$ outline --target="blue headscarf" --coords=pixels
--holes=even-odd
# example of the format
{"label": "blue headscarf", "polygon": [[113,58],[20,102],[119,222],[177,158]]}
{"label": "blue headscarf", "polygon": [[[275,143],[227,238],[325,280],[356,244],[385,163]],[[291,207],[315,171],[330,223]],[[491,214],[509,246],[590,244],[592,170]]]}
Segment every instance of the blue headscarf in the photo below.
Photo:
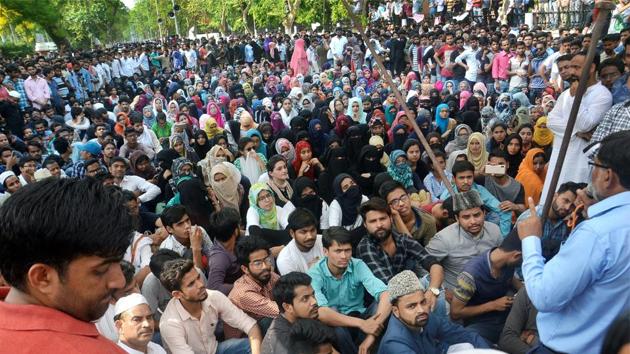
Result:
{"label": "blue headscarf", "polygon": [[445,103],[441,103],[443,104],[438,105],[435,112],[435,122],[441,134],[444,134],[448,128],[449,118],[444,119],[440,117],[440,113],[442,109],[445,109],[450,112],[449,105]]}
{"label": "blue headscarf", "polygon": [[407,158],[405,152],[401,150],[394,150],[390,155],[390,163],[388,167],[388,174],[396,181],[404,185],[405,188],[409,188],[413,187],[413,183],[412,172],[411,168],[406,161],[402,163],[397,163],[396,161],[400,156]]}
{"label": "blue headscarf", "polygon": [[247,132],[246,136],[250,138],[254,135],[258,137],[260,142],[258,148],[256,152],[263,154],[266,158],[267,154],[267,145],[264,141],[261,133],[256,129],[251,129]]}

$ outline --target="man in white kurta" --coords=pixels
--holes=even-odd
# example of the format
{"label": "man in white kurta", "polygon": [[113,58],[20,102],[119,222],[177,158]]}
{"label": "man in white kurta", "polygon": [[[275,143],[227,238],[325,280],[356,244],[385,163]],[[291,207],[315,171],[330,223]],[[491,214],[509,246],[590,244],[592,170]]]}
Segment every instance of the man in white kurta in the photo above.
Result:
{"label": "man in white kurta", "polygon": [[[576,182],[589,182],[590,170],[587,157],[582,150],[589,144],[590,137],[588,133],[592,131],[603,118],[604,114],[612,105],[612,94],[595,77],[595,64],[591,67],[587,90],[582,99],[575,124],[565,158],[563,166],[557,186],[569,181]],[[553,110],[549,113],[547,126],[554,134],[553,149],[549,164],[544,187],[540,201],[544,204],[563,139],[567,125],[570,112],[574,101],[577,84],[585,59],[585,54],[580,53],[575,55],[571,62],[573,73],[570,79],[572,83],[570,88],[564,91],[559,97]]]}

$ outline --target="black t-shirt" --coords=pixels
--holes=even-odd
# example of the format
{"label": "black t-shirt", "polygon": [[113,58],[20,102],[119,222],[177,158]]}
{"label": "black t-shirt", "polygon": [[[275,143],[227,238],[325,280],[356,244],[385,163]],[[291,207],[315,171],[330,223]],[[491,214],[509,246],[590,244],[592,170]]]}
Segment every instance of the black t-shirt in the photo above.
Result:
{"label": "black t-shirt", "polygon": [[[453,79],[457,80],[459,81],[464,80],[466,71],[462,66],[458,65],[454,65],[452,69],[453,75]],[[455,49],[451,54],[450,61],[451,63],[455,63],[455,60],[459,55],[462,51],[459,49]]]}

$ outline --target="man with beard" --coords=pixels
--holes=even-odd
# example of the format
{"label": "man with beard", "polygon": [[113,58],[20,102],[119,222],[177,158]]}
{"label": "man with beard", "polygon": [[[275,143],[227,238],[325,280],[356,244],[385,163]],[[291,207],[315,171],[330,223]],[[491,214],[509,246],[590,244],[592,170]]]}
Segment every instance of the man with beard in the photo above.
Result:
{"label": "man with beard", "polygon": [[[192,261],[184,259],[177,259],[166,263],[160,277],[160,281],[173,296],[166,308],[160,320],[160,330],[163,342],[170,353],[177,354],[181,353],[238,354],[260,354],[262,335],[260,329],[255,320],[248,316],[219,291],[207,290],[199,272],[195,269]],[[230,339],[219,343],[214,335],[219,320],[246,333],[249,338]]]}
{"label": "man with beard", "polygon": [[[99,335],[93,322],[99,319],[105,312],[116,291],[124,287],[125,280],[120,267],[120,260],[130,243],[133,229],[132,222],[119,191],[111,187],[105,187],[95,180],[53,179],[44,180],[15,193],[0,209],[0,260],[0,272],[10,287],[8,294],[5,287],[0,295],[5,300],[0,302],[0,340],[4,351],[18,353],[60,352],[69,353],[125,353],[112,342]],[[33,215],[40,216],[37,222],[31,221]]]}
{"label": "man with beard", "polygon": [[228,297],[235,305],[251,317],[257,320],[262,330],[263,336],[273,319],[279,315],[279,311],[278,306],[273,299],[272,290],[280,276],[273,272],[273,257],[265,240],[256,236],[240,237],[236,249],[236,255],[243,275],[236,281]]}
{"label": "man with beard", "polygon": [[411,271],[405,270],[392,278],[388,284],[392,306],[392,311],[387,330],[382,339],[379,349],[378,354],[403,353],[417,353],[421,354],[430,353],[446,352],[451,344],[468,343],[477,348],[490,348],[483,338],[474,332],[466,330],[461,326],[442,317],[431,314],[430,308],[424,295],[426,293],[417,276]]}
{"label": "man with beard", "polygon": [[454,289],[457,284],[457,277],[470,259],[493,247],[498,247],[502,239],[500,231],[497,225],[486,221],[483,201],[476,190],[470,190],[465,192],[456,193],[453,197],[453,209],[457,222],[443,229],[434,236],[426,247],[427,252],[439,260],[445,271],[445,287],[450,290]]}
{"label": "man with beard", "polygon": [[280,277],[273,289],[273,296],[279,308],[280,315],[273,320],[266,334],[262,343],[262,354],[289,354],[286,340],[290,334],[292,325],[299,319],[303,319],[308,318],[317,320],[319,315],[317,301],[315,297],[315,293],[311,285],[311,277],[304,273],[298,272],[291,272]]}
{"label": "man with beard", "polygon": [[317,235],[317,224],[316,219],[312,212],[305,208],[297,208],[289,215],[287,228],[292,239],[282,250],[279,254],[276,262],[280,274],[284,275],[294,271],[303,272],[307,272],[310,267],[320,259],[324,257],[321,235]]}
{"label": "man with beard", "polygon": [[159,345],[151,342],[154,333],[155,321],[153,314],[146,299],[140,294],[134,293],[121,298],[117,301],[114,312],[115,314],[114,319],[116,328],[119,333],[117,344],[128,353],[133,354],[143,353],[150,354],[166,354],[166,351]]}
{"label": "man with beard", "polygon": [[[587,88],[583,96],[576,120],[576,124],[570,140],[564,161],[570,161],[572,168],[563,168],[558,181],[558,185],[568,181],[580,183],[587,181],[591,172],[591,166],[589,166],[589,159],[583,151],[589,144],[594,131],[603,118],[605,113],[612,105],[612,96],[609,90],[598,81],[596,75],[596,69],[599,64],[599,58],[596,54],[593,62],[588,70],[589,74],[586,84]],[[553,110],[549,113],[547,126],[554,134],[552,151],[545,180],[550,181],[555,168],[571,110],[573,105],[579,81],[586,59],[586,52],[581,52],[574,55],[571,61],[571,75],[569,79],[571,86],[559,96]],[[548,193],[552,194],[557,191],[549,191],[549,183],[545,183],[540,200],[545,200]]]}
{"label": "man with beard", "polygon": [[367,236],[362,238],[357,247],[357,256],[365,262],[377,278],[386,283],[395,275],[404,270],[411,270],[418,273],[422,267],[429,272],[430,278],[429,288],[425,295],[429,307],[431,311],[435,308],[444,276],[443,268],[435,258],[429,255],[419,242],[412,239],[404,223],[398,226],[403,229],[399,232],[392,231],[392,218],[396,218],[398,211],[391,209],[382,198],[375,197],[360,206],[359,211],[364,221],[364,225],[367,231]]}
{"label": "man with beard", "polygon": [[[542,253],[545,261],[548,261],[559,252],[560,247],[567,239],[571,231],[564,220],[572,213],[575,208],[575,202],[578,190],[582,189],[587,185],[571,182],[566,182],[560,186],[554,196],[553,201],[543,225],[543,231],[541,235],[542,247]],[[531,213],[528,208],[517,218],[517,223],[528,218]],[[543,205],[536,206],[536,212],[539,217],[542,217],[543,209]],[[510,234],[518,233],[516,226]]]}

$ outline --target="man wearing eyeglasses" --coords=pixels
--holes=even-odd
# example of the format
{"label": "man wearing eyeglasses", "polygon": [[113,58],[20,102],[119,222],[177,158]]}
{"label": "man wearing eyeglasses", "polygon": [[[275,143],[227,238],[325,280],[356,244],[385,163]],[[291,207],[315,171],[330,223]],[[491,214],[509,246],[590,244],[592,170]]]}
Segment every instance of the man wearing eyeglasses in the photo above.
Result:
{"label": "man wearing eyeglasses", "polygon": [[274,268],[273,257],[269,250],[269,246],[262,238],[255,236],[241,237],[236,247],[236,255],[243,274],[240,278],[236,280],[228,298],[238,307],[251,317],[257,320],[263,334],[264,335],[272,320],[279,315],[279,308],[273,297],[272,291],[280,276],[274,272]]}
{"label": "man wearing eyeglasses", "polygon": [[523,273],[528,295],[538,312],[537,325],[540,336],[540,345],[528,353],[586,353],[600,350],[607,331],[616,318],[630,309],[630,282],[628,277],[630,270],[630,175],[630,131],[622,131],[611,135],[604,139],[594,160],[590,162],[592,173],[590,186],[585,190],[578,191],[578,199],[584,204],[588,218],[575,228],[552,261],[544,263],[541,238],[543,231],[543,222],[536,212],[533,200],[529,199],[530,217],[518,223],[518,234],[522,241],[523,261]]}
{"label": "man wearing eyeglasses", "polygon": [[378,192],[382,198],[386,201],[390,208],[394,213],[392,219],[393,223],[392,230],[397,233],[407,233],[422,245],[426,245],[432,237],[436,234],[437,230],[436,221],[433,215],[422,210],[412,206],[410,197],[403,185],[394,181],[388,181],[383,184]]}

